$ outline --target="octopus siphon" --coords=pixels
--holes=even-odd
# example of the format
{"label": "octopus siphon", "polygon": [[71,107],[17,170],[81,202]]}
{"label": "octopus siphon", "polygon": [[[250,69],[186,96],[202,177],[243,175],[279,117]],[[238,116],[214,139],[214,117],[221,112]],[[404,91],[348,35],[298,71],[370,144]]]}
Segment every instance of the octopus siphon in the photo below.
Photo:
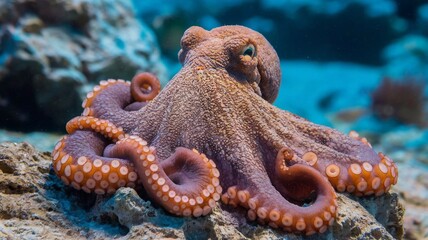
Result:
{"label": "octopus siphon", "polygon": [[220,199],[223,204],[246,208],[248,219],[290,232],[306,234],[323,233],[334,223],[337,211],[336,192],[347,192],[360,196],[385,194],[397,181],[398,173],[396,165],[386,156],[373,150],[369,142],[353,131],[347,136],[336,130],[315,124],[272,105],[278,94],[281,78],[280,62],[277,54],[268,41],[259,33],[243,26],[222,26],[209,31],[195,26],[187,29],[181,40],[181,49],[178,55],[182,68],[162,91],[158,79],[151,73],[138,73],[130,82],[122,80],[103,80],[88,94],[82,105],[84,109],[82,115],[70,120],[66,126],[68,134],[61,139],[53,150],[53,168],[64,183],[84,192],[99,194],[111,194],[121,187],[142,187],[152,200],[174,215],[198,217],[209,214]]}

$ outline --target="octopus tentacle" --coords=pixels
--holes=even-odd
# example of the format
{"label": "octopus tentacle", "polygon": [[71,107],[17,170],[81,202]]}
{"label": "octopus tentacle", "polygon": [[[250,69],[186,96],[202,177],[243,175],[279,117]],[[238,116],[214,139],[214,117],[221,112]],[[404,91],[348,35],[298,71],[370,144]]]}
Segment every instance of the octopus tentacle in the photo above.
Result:
{"label": "octopus tentacle", "polygon": [[66,125],[66,129],[67,133],[71,134],[78,130],[90,129],[103,135],[107,138],[111,139],[111,141],[115,142],[125,137],[126,135],[121,127],[117,127],[109,121],[100,119],[93,117],[87,116],[89,117],[76,117],[69,121]]}
{"label": "octopus tentacle", "polygon": [[[319,148],[314,148],[302,154],[301,159],[321,172],[325,176],[326,176],[335,189],[339,192],[348,192],[357,196],[370,195],[374,195],[379,196],[388,191],[392,185],[396,183],[398,179],[398,170],[394,162],[382,153],[377,153],[372,150],[369,142],[364,138],[360,138],[358,134],[352,131],[349,136],[353,138],[346,141],[358,140],[353,144],[359,148],[360,152],[347,154],[336,152],[336,155],[328,155]],[[327,157],[338,158],[343,157],[343,162],[333,162]],[[345,152],[350,150],[343,150]]]}
{"label": "octopus tentacle", "polygon": [[[365,161],[361,163],[351,163],[344,174],[348,177],[339,179],[336,175],[340,174],[340,169],[330,164],[326,169],[326,173],[329,179],[339,192],[343,192],[346,191],[354,194],[358,196],[375,194],[378,197],[389,190],[393,184],[396,184],[398,177],[398,170],[394,162],[382,153],[378,153],[379,161],[373,164],[368,161]],[[362,138],[354,131],[350,131],[349,136],[354,139],[357,140],[370,147],[371,145],[364,136]]]}
{"label": "octopus tentacle", "polygon": [[284,147],[278,154],[276,161],[276,166],[274,179],[273,183],[276,189],[282,196],[280,197],[264,194],[261,189],[241,189],[237,186],[231,186],[222,197],[222,201],[226,204],[234,206],[239,205],[249,209],[247,215],[250,220],[257,220],[261,223],[266,223],[275,228],[280,228],[290,232],[301,232],[310,235],[325,232],[329,226],[333,224],[337,208],[336,194],[326,178],[313,168],[304,164],[295,164],[288,167],[286,163],[292,162],[294,153],[290,150]]}
{"label": "octopus tentacle", "polygon": [[341,174],[342,168],[334,164],[330,164],[326,169],[326,174],[329,180],[336,189],[340,192],[346,191],[354,194],[358,196],[375,194],[377,196],[381,195],[389,190],[392,184],[396,183],[398,174],[397,169],[394,163],[381,153],[379,153],[379,157],[382,159],[380,163],[376,165],[372,165],[366,161],[361,164],[354,163],[350,165],[345,173]]}
{"label": "octopus tentacle", "polygon": [[[98,194],[112,193],[122,186],[135,187],[137,182],[138,178],[132,163],[124,159],[116,158],[111,158],[103,156],[103,152],[105,147],[108,143],[107,139],[113,142],[118,141],[126,136],[122,129],[118,128],[108,121],[90,117],[76,117],[67,124],[67,130],[70,135],[63,137],[54,148],[53,155],[53,166],[56,173],[66,185],[70,185],[76,189],[81,189],[88,193],[94,192]],[[80,131],[90,129],[94,131]],[[98,135],[104,135],[105,139]]]}
{"label": "octopus tentacle", "polygon": [[82,114],[84,116],[96,116],[100,115],[97,108],[99,104],[97,103],[100,102],[103,104],[108,104],[107,100],[117,96],[120,102],[117,104],[112,105],[117,108],[119,106],[123,105],[127,105],[131,103],[130,94],[121,95],[127,91],[132,83],[119,79],[121,80],[108,79],[110,80],[102,80],[99,85],[94,86],[93,90],[87,93],[86,97],[82,103],[84,110]]}
{"label": "octopus tentacle", "polygon": [[[398,170],[394,162],[382,153],[377,153],[372,149],[371,145],[366,138],[360,137],[356,132],[352,131],[349,136],[332,129],[314,124],[306,121],[292,114],[286,112],[282,112],[278,115],[287,120],[287,124],[291,124],[299,130],[297,133],[300,137],[299,141],[290,142],[286,137],[285,142],[295,150],[296,154],[294,161],[308,164],[316,169],[328,179],[335,189],[339,192],[348,192],[358,196],[363,196],[374,195],[379,196],[388,191],[398,180]],[[280,136],[287,136],[289,133],[287,128],[277,128],[278,137],[273,134],[266,137],[270,138],[267,142],[274,142],[276,146],[281,146],[285,140]]]}
{"label": "octopus tentacle", "polygon": [[160,82],[152,73],[140,73],[133,78],[132,82],[121,80],[116,80],[110,79],[106,81],[101,81],[99,85],[95,86],[92,91],[87,94],[85,99],[82,104],[84,110],[82,114],[84,116],[91,116],[110,120],[116,124],[123,126],[126,130],[133,129],[135,121],[128,121],[124,122],[123,119],[131,119],[136,116],[131,113],[142,108],[160,92]]}
{"label": "octopus tentacle", "polygon": [[160,82],[156,76],[152,74],[147,72],[143,72],[143,73],[138,74],[132,79],[131,86],[131,94],[134,100],[141,102],[145,102],[154,99],[159,93],[161,89]]}
{"label": "octopus tentacle", "polygon": [[207,159],[205,155],[199,154],[196,150],[192,150],[184,148],[177,148],[173,155],[161,162],[157,158],[154,148],[149,148],[142,144],[142,140],[136,136],[130,136],[119,141],[117,144],[106,150],[106,155],[111,156],[129,159],[133,161],[145,189],[152,198],[163,206],[168,211],[176,215],[191,216],[198,217],[202,215],[207,215],[216,205],[216,201],[220,200],[220,194],[222,189],[219,183],[219,172],[213,162]]}

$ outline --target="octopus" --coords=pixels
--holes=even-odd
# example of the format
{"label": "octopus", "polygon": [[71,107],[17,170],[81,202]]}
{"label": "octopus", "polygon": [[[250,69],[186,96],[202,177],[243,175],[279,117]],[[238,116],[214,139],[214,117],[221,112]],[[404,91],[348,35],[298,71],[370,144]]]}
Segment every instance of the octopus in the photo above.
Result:
{"label": "octopus", "polygon": [[197,217],[209,214],[219,201],[226,205],[246,208],[248,219],[290,232],[308,235],[325,232],[335,221],[337,210],[336,192],[347,192],[358,196],[381,195],[387,192],[398,180],[398,171],[394,162],[384,154],[375,152],[366,138],[353,131],[348,135],[327,127],[318,125],[272,105],[278,94],[281,78],[280,62],[277,54],[268,41],[259,33],[243,26],[222,26],[209,31],[194,25],[184,32],[178,57],[182,67],[162,91],[158,79],[151,73],[139,73],[130,81],[112,79],[101,81],[86,97],[82,105],[84,109],[82,115],[72,119],[66,124],[67,135],[60,140],[53,150],[53,168],[57,175],[65,184],[88,193],[111,194],[121,187],[141,189],[156,203],[172,214],[188,217]]}

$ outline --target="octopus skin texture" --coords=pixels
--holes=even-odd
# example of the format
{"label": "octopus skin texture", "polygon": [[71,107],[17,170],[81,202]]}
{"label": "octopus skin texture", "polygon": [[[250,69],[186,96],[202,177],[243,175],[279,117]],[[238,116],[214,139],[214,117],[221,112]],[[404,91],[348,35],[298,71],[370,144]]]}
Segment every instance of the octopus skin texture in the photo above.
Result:
{"label": "octopus skin texture", "polygon": [[69,134],[61,139],[53,151],[53,169],[65,184],[89,193],[104,194],[113,193],[120,187],[143,187],[151,199],[172,214],[197,217],[210,213],[219,200],[228,205],[247,208],[247,218],[287,231],[306,234],[323,233],[334,223],[337,207],[336,192],[348,192],[359,196],[374,195],[378,196],[386,192],[397,182],[398,172],[395,164],[386,155],[375,153],[366,139],[352,131],[348,136],[330,128],[315,124],[272,105],[278,93],[281,78],[280,63],[275,50],[261,34],[241,26],[224,26],[207,31],[199,27],[191,27],[183,35],[178,57],[183,67],[161,92],[157,77],[149,73],[142,73],[135,76],[131,83],[123,80],[113,80],[101,81],[87,97],[83,103],[84,113],[67,123],[66,129]]}

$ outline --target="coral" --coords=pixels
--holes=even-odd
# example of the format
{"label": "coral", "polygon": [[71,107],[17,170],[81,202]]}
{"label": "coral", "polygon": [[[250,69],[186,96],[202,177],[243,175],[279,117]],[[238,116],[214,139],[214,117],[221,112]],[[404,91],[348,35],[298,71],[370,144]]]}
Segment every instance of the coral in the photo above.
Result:
{"label": "coral", "polygon": [[382,81],[378,88],[373,93],[371,107],[374,114],[382,119],[394,119],[404,123],[421,125],[425,125],[425,106],[424,93],[425,83],[420,80],[410,78],[406,78],[401,81],[395,81],[386,77]]}

